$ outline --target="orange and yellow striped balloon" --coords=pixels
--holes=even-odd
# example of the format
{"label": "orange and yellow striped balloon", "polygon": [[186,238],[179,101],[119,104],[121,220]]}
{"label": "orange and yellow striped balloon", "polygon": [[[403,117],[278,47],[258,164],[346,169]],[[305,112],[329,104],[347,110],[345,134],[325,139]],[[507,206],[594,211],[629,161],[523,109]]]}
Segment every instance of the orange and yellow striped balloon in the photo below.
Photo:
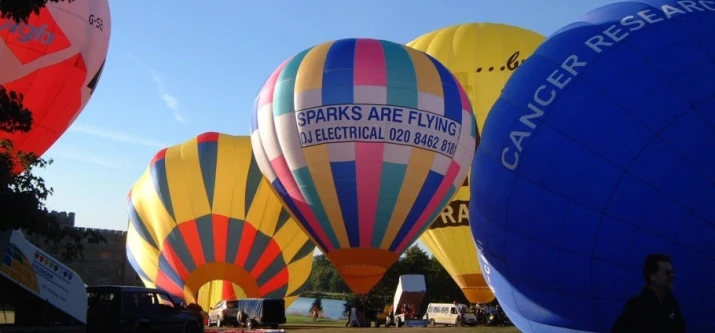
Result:
{"label": "orange and yellow striped balloon", "polygon": [[[210,303],[199,304],[205,308],[212,306],[210,297],[199,297],[200,288],[208,283],[218,284],[212,289],[221,288],[221,298],[230,298],[238,296],[269,298],[286,298],[286,306],[299,295],[311,272],[314,244],[284,209],[269,183],[264,179],[253,157],[250,138],[214,133],[205,133],[183,143],[160,151],[154,158],[144,174],[133,187],[128,198],[129,223],[127,241],[127,258],[146,285],[161,288],[193,304],[197,299],[205,299]],[[223,288],[226,283],[238,286],[241,292],[236,292],[237,288]]]}

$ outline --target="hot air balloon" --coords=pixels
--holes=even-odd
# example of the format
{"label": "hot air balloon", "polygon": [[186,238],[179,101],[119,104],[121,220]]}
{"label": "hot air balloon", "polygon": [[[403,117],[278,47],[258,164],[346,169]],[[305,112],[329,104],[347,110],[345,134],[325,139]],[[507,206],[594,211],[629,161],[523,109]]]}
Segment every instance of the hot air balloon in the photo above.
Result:
{"label": "hot air balloon", "polygon": [[464,180],[476,145],[476,127],[470,104],[464,91],[451,73],[435,59],[422,52],[388,41],[369,39],[342,39],[311,47],[285,61],[266,81],[257,99],[251,129],[255,155],[260,169],[279,194],[286,207],[335,266],[351,290],[357,294],[367,294],[406,248],[416,240],[442,210]]}
{"label": "hot air balloon", "polygon": [[[407,45],[427,53],[441,62],[452,72],[465,89],[473,108],[480,132],[487,115],[510,76],[533,52],[544,39],[540,34],[523,28],[504,24],[482,23],[469,23],[450,26],[427,33],[408,43]],[[420,239],[430,251],[453,277],[471,303],[484,303],[492,301],[494,297],[482,274],[477,257],[477,251],[469,227],[469,186],[466,182],[442,213]]]}
{"label": "hot air balloon", "polygon": [[[107,54],[111,28],[110,12],[107,0],[90,0],[73,2],[68,1],[56,3],[49,2],[36,14],[31,14],[27,23],[18,23],[9,18],[0,18],[0,85],[9,92],[13,92],[24,95],[23,106],[31,111],[33,121],[31,130],[26,133],[16,132],[11,134],[0,131],[0,139],[7,139],[12,142],[16,151],[31,152],[39,156],[46,152],[73,122],[88,102],[99,81]],[[24,167],[17,165],[15,172],[21,172]]]}
{"label": "hot air balloon", "polygon": [[453,278],[471,304],[492,302],[495,297],[482,275],[477,256],[477,251],[469,227],[469,182],[467,178],[454,198],[420,238],[422,242]]}
{"label": "hot air balloon", "polygon": [[249,137],[233,136],[217,133],[204,133],[183,143],[163,150],[156,154],[149,167],[132,188],[128,198],[129,223],[127,238],[127,259],[147,286],[158,287],[192,304],[199,298],[209,303],[200,304],[205,310],[216,304],[218,300],[197,295],[201,287],[209,283],[223,286],[223,280],[241,288],[224,288],[220,298],[242,297],[286,298],[286,307],[299,295],[310,274],[315,246],[283,207],[270,185],[262,176],[253,156]]}
{"label": "hot air balloon", "polygon": [[524,332],[609,332],[627,299],[640,293],[645,284],[642,272],[644,259],[651,253],[664,253],[670,256],[676,271],[673,291],[684,314],[688,332],[715,332],[715,310],[713,281],[715,244],[715,167],[712,150],[715,145],[715,1],[650,1],[640,0],[602,6],[550,36],[512,77],[488,117],[473,166],[470,208],[471,229],[483,255],[479,259],[487,267],[486,276],[507,316]]}

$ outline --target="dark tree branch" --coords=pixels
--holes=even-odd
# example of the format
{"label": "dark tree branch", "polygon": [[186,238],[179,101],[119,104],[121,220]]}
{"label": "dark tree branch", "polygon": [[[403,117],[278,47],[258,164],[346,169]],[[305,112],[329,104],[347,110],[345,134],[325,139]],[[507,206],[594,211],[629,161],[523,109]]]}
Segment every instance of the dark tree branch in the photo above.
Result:
{"label": "dark tree branch", "polygon": [[49,2],[57,3],[66,1],[70,3],[76,0],[0,0],[0,18],[8,18],[18,23],[22,22],[27,23],[28,19],[31,14],[39,14],[40,10]]}

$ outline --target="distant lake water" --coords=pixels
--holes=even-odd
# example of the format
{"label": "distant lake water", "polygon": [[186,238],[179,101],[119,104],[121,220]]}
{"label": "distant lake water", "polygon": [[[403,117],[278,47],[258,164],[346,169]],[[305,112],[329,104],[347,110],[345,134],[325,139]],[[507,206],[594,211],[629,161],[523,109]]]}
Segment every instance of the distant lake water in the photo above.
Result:
{"label": "distant lake water", "polygon": [[[334,319],[340,319],[345,318],[343,314],[345,301],[341,300],[322,299],[323,312],[322,317]],[[286,309],[286,314],[305,315],[310,315],[310,310],[315,298],[300,297]]]}

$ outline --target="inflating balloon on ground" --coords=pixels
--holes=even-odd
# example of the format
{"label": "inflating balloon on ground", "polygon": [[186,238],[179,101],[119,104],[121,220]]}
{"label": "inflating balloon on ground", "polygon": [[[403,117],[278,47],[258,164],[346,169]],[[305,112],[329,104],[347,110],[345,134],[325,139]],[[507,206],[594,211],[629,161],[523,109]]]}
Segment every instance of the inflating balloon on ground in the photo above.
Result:
{"label": "inflating balloon on ground", "polygon": [[674,291],[690,332],[715,332],[715,307],[712,300],[715,242],[715,183],[715,1],[654,1],[619,2],[596,10],[551,35],[513,75],[487,119],[472,171],[471,226],[482,254],[479,261],[488,268],[485,275],[507,315],[523,332],[608,332],[628,298],[639,293],[644,286],[642,264],[648,253],[661,252],[671,256],[676,273]]}
{"label": "inflating balloon on ground", "polygon": [[422,52],[392,42],[370,39],[343,39],[318,45],[300,52],[286,61],[268,78],[257,99],[251,128],[254,151],[259,167],[295,218],[336,267],[352,291],[364,295],[373,287],[404,250],[417,239],[443,209],[465,179],[476,145],[476,124],[466,94],[454,76],[438,61]]}
{"label": "inflating balloon on ground", "polygon": [[[156,286],[191,303],[201,300],[204,310],[214,305],[221,299],[240,297],[285,298],[287,307],[297,298],[310,274],[315,246],[283,207],[270,185],[262,176],[252,152],[250,138],[216,133],[204,133],[181,144],[164,149],[157,154],[144,174],[132,188],[128,198],[128,212],[130,220],[127,238],[127,255],[129,262],[147,286]],[[198,295],[200,288],[207,284],[202,290],[214,296]]]}
{"label": "inflating balloon on ground", "polygon": [[[478,126],[478,132],[482,129],[487,115],[511,74],[527,59],[544,39],[541,35],[523,28],[504,24],[484,23],[470,23],[450,26],[430,32],[411,41],[407,45],[431,55],[444,64],[455,76],[464,88],[472,105]],[[465,182],[454,198],[420,239],[455,280],[471,303],[483,303],[493,301],[494,295],[486,283],[477,258],[477,251],[469,227],[469,209],[468,205],[470,194],[468,182]]]}
{"label": "inflating balloon on ground", "polygon": [[[89,0],[74,2],[66,1],[57,3],[49,2],[36,14],[31,14],[27,22],[17,22],[10,18],[0,18],[0,84],[8,93],[23,94],[22,105],[32,113],[32,125],[30,131],[25,133],[18,131],[12,133],[0,132],[0,139],[9,139],[14,145],[14,150],[41,155],[46,152],[73,122],[87,104],[98,84],[107,54],[111,29],[110,9],[107,0]],[[23,167],[17,164],[15,172],[23,172]]]}

